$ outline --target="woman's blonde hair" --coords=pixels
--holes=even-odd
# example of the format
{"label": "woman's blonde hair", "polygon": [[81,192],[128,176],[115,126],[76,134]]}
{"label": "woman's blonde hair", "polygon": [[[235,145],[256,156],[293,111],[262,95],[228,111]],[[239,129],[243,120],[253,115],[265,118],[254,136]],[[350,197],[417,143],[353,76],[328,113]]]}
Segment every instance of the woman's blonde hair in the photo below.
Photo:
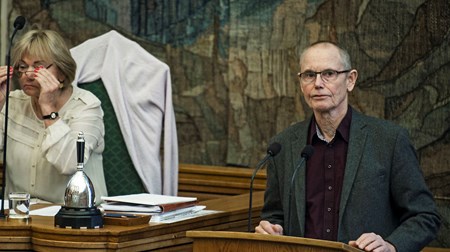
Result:
{"label": "woman's blonde hair", "polygon": [[23,58],[25,56],[35,57],[46,62],[52,62],[66,78],[63,80],[64,86],[70,86],[75,77],[76,67],[76,63],[71,54],[63,38],[56,32],[51,30],[35,29],[36,30],[31,30],[26,33],[16,42],[12,52],[12,65],[17,69],[19,63]]}

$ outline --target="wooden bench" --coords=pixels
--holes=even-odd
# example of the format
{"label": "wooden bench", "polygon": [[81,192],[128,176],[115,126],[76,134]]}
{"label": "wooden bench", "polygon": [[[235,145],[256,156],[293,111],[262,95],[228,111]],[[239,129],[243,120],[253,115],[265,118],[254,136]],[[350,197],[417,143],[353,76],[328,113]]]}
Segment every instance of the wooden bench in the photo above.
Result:
{"label": "wooden bench", "polygon": [[[248,168],[203,165],[189,164],[179,164],[178,196],[197,197],[200,201],[204,200],[242,194],[249,192],[250,184],[254,169]],[[266,187],[266,177],[267,179],[265,168],[258,171],[255,177],[253,185],[253,191],[263,191]]]}
{"label": "wooden bench", "polygon": [[[179,164],[179,177],[178,196],[197,197],[199,201],[247,193],[249,192],[250,183],[254,170],[255,169],[249,168],[218,166],[214,166],[191,164]],[[255,191],[261,191],[266,189],[266,173],[265,169],[261,169],[256,175],[254,180],[253,189]],[[0,162],[0,186],[2,182],[2,171],[1,173],[2,165]]]}

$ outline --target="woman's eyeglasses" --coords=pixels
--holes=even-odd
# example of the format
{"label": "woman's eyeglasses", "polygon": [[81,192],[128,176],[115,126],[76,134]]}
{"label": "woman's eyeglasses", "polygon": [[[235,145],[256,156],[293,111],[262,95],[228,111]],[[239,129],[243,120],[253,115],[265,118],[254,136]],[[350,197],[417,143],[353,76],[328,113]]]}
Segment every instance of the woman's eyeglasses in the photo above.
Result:
{"label": "woman's eyeglasses", "polygon": [[[48,69],[54,65],[52,64],[47,65],[49,66],[39,65],[30,66],[23,64],[19,64],[16,68],[18,72],[18,76],[21,77],[24,73],[26,76],[30,76],[27,74],[30,73],[30,72],[34,74],[35,69],[44,68]],[[31,69],[31,70],[28,69],[32,68]]]}

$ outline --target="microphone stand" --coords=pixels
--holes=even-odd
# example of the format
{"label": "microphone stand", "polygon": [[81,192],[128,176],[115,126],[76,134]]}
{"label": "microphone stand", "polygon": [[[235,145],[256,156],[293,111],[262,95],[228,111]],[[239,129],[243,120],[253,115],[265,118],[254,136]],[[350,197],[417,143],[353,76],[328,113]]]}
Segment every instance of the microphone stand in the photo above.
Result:
{"label": "microphone stand", "polygon": [[274,141],[269,147],[267,151],[267,155],[258,163],[252,175],[251,180],[249,191],[249,199],[248,220],[248,232],[251,232],[252,209],[253,187],[254,180],[258,171],[263,167],[263,163],[264,165],[270,157],[274,157],[275,156],[279,153],[281,149],[281,145],[279,143],[275,142]]}
{"label": "microphone stand", "polygon": [[8,115],[9,98],[10,84],[10,78],[11,56],[11,47],[13,39],[18,30],[22,29],[25,23],[25,18],[22,16],[18,16],[14,23],[14,30],[11,37],[9,45],[8,52],[6,57],[7,65],[7,72],[8,70],[6,82],[5,102],[4,107],[5,105],[4,134],[3,158],[2,181],[2,201],[0,213],[0,218],[6,218],[5,211],[5,200],[6,194],[5,196],[6,173],[7,161],[6,157],[7,149]]}
{"label": "microphone stand", "polygon": [[251,180],[249,191],[249,201],[248,220],[248,232],[251,232],[252,209],[252,205],[253,185],[255,177],[257,173],[263,166],[263,165],[268,159],[272,155],[266,155],[266,157],[258,163],[257,167],[254,171],[252,175]]}
{"label": "microphone stand", "polygon": [[301,159],[297,166],[295,168],[293,174],[291,178],[288,197],[288,209],[286,226],[285,233],[286,235],[290,235],[291,221],[291,210],[292,194],[292,190],[294,186],[296,175],[301,166],[311,157],[314,151],[313,147],[310,145],[306,145],[308,146],[305,146],[301,153]]}

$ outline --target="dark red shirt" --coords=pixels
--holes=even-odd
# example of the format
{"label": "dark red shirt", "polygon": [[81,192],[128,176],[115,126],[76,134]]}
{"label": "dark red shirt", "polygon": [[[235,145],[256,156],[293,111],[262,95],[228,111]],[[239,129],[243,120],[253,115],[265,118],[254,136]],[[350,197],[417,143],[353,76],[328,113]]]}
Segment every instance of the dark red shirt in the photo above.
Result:
{"label": "dark red shirt", "polygon": [[314,153],[311,158],[307,161],[306,176],[306,208],[305,231],[305,237],[312,238],[336,241],[338,228],[339,214],[339,207],[347,153],[351,120],[352,114],[350,106],[347,113],[338,127],[335,136],[331,142],[327,143],[319,138],[316,129],[316,121],[313,119],[310,126],[308,138],[308,143],[314,147]]}

